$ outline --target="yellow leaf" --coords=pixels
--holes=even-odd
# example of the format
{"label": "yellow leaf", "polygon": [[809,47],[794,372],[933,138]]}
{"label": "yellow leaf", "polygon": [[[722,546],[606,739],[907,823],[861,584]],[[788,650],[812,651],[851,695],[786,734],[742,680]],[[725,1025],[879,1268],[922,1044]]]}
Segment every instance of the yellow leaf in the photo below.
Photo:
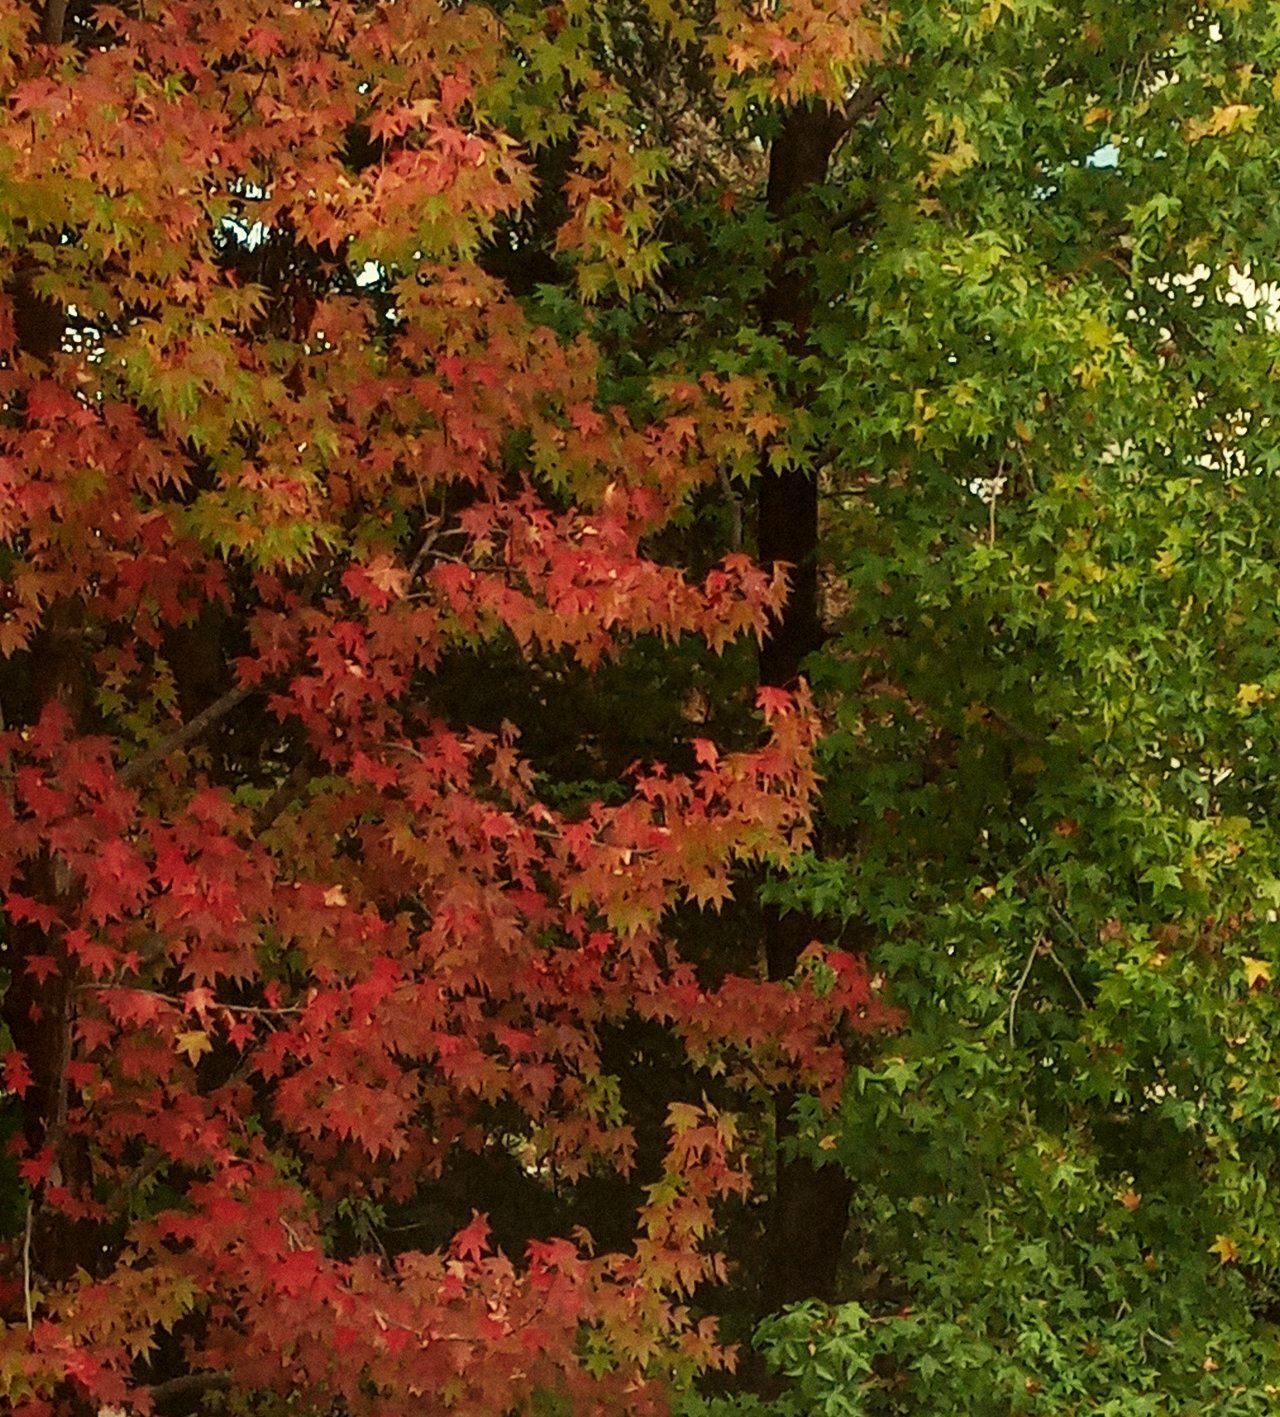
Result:
{"label": "yellow leaf", "polygon": [[347,899],[345,891],[341,885],[335,885],[325,890],[323,898],[325,906],[336,907],[342,907],[347,905]]}
{"label": "yellow leaf", "polygon": [[177,1035],[175,1039],[175,1049],[186,1056],[193,1065],[204,1054],[212,1051],[212,1044],[206,1032],[196,1030]]}
{"label": "yellow leaf", "polygon": [[1254,705],[1262,702],[1263,689],[1261,684],[1241,684],[1236,691],[1236,708],[1251,709]]}
{"label": "yellow leaf", "polygon": [[1260,984],[1272,981],[1272,967],[1270,963],[1262,959],[1245,956],[1242,961],[1248,986],[1253,989]]}
{"label": "yellow leaf", "polygon": [[833,1135],[825,1135],[818,1142],[819,1149],[826,1151],[831,1151],[836,1149],[837,1143],[837,1138]]}
{"label": "yellow leaf", "polygon": [[384,555],[364,569],[368,579],[381,590],[393,598],[403,598],[406,592],[408,583],[408,569],[394,566]]}
{"label": "yellow leaf", "polygon": [[1215,1237],[1215,1242],[1209,1248],[1210,1253],[1217,1254],[1221,1265],[1233,1263],[1239,1258],[1239,1247],[1229,1236],[1221,1234]]}
{"label": "yellow leaf", "polygon": [[668,1105],[667,1125],[675,1137],[683,1135],[698,1125],[702,1119],[703,1114],[699,1108],[689,1103],[677,1102]]}
{"label": "yellow leaf", "polygon": [[966,139],[956,141],[949,151],[931,153],[930,174],[935,184],[942,177],[961,174],[976,163],[979,155],[976,147]]}
{"label": "yellow leaf", "polygon": [[1216,107],[1206,119],[1190,119],[1186,126],[1187,141],[1194,143],[1205,137],[1219,137],[1228,135],[1239,129],[1251,131],[1256,121],[1259,110],[1256,105],[1231,104]]}
{"label": "yellow leaf", "polygon": [[1087,346],[1095,350],[1104,350],[1109,348],[1113,341],[1113,331],[1106,321],[1090,314],[1081,323],[1081,334]]}

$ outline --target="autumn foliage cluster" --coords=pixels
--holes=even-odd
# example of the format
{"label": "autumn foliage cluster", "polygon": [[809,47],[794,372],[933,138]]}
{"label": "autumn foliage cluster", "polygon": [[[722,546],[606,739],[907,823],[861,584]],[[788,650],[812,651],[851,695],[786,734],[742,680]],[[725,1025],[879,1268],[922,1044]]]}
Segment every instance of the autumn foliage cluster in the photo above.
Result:
{"label": "autumn foliage cluster", "polygon": [[[685,952],[689,918],[721,906],[809,842],[816,723],[803,685],[763,686],[732,744],[717,744],[675,706],[669,735],[576,790],[524,752],[518,683],[543,675],[541,708],[562,680],[587,684],[631,653],[729,655],[745,666],[785,605],[788,569],[728,547],[700,566],[678,553],[681,519],[718,479],[751,471],[785,424],[766,381],[744,370],[670,366],[609,383],[589,329],[554,329],[502,277],[533,203],[560,203],[551,249],[581,304],[643,283],[656,252],[653,154],[635,144],[626,91],[590,60],[596,13],[441,3],[6,4],[0,10],[0,530],[2,697],[0,828],[9,1216],[0,1299],[0,1401],[22,1417],[233,1395],[359,1412],[662,1409],[672,1381],[734,1364],[704,1296],[726,1278],[721,1216],[769,1189],[758,1119],[771,1095],[838,1097],[850,1043],[883,1014],[854,956],[814,944],[783,981],[762,974],[753,927],[712,966]],[[717,92],[781,104],[841,96],[876,41],[857,13],[801,9],[773,22],[728,3],[695,38],[673,12],[646,21],[698,55]],[[649,1135],[638,1139],[615,1054],[639,1028],[670,1050]],[[486,1168],[547,1199],[499,1244],[476,1176]],[[572,138],[556,181],[534,172],[539,154]],[[574,1195],[603,1185],[608,1236]]]}

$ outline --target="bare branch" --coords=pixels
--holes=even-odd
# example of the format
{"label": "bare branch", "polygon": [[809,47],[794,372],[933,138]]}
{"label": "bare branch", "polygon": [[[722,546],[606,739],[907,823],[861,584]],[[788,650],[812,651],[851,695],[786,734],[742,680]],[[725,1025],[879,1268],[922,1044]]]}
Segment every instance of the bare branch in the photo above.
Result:
{"label": "bare branch", "polygon": [[296,764],[262,804],[255,815],[253,824],[255,835],[260,835],[268,829],[282,812],[304,791],[307,784],[318,768],[314,756],[307,755]]}

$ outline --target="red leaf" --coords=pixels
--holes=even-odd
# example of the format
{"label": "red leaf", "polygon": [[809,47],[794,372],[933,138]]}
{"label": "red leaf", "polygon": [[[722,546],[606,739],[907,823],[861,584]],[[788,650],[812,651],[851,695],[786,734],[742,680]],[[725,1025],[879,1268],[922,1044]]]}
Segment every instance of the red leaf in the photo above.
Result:
{"label": "red leaf", "polygon": [[480,1260],[488,1249],[488,1239],[490,1231],[487,1218],[478,1212],[473,1212],[473,1218],[466,1227],[455,1234],[450,1249],[462,1260]]}
{"label": "red leaf", "polygon": [[15,1048],[3,1056],[3,1064],[5,1088],[20,1097],[24,1096],[33,1081],[31,1072],[23,1054]]}
{"label": "red leaf", "polygon": [[53,1151],[46,1147],[34,1155],[20,1162],[18,1169],[20,1177],[30,1185],[35,1186],[43,1182],[49,1175],[53,1160]]}

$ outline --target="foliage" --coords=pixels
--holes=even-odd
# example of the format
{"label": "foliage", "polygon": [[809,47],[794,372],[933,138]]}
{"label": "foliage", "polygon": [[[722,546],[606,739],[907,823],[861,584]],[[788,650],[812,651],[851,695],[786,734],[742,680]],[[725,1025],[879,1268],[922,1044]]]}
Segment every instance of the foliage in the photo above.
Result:
{"label": "foliage", "polygon": [[[18,1203],[4,1210],[0,1395],[30,1417],[101,1403],[227,1402],[234,1410],[854,1414],[1262,1414],[1280,1391],[1277,998],[1280,950],[1276,388],[1280,20],[1258,1],[792,3],[334,4],[128,5],[0,9],[0,494],[6,1116]],[[727,1371],[761,1309],[760,1259],[778,1226],[782,1158],[852,1183],[838,1295],[766,1317],[739,1382]],[[752,641],[772,642],[803,594],[746,515],[758,487],[820,490],[822,645],[803,685],[758,691]],[[787,979],[761,962],[771,905],[817,940]]]}
{"label": "foliage", "polygon": [[[750,469],[780,424],[768,386],[748,372],[680,357],[615,369],[592,329],[591,301],[645,287],[662,255],[656,185],[666,158],[642,134],[632,30],[690,52],[707,93],[796,98],[846,80],[874,33],[813,14],[799,35],[721,4],[702,33],[676,14],[423,3],[62,7],[8,4],[0,20],[0,218],[4,239],[0,451],[5,683],[0,861],[5,917],[5,1071],[23,1199],[8,1232],[0,1395],[20,1417],[229,1393],[233,1402],[390,1414],[424,1399],[451,1412],[658,1410],[670,1384],[729,1361],[699,1288],[724,1277],[719,1215],[762,1174],[760,1102],[781,1087],[837,1097],[849,1040],[884,1013],[854,958],[816,945],[791,982],[764,982],[749,939],[699,970],[674,916],[727,901],[735,872],[792,859],[810,834],[815,721],[803,690],[750,693],[749,642],[782,603],[786,576],[729,547],[682,551],[682,528],[719,477]],[[726,653],[738,667],[726,739],[718,744],[684,706]],[[592,743],[608,704],[660,673],[682,689]],[[657,1035],[657,1099],[633,1098],[649,1070],[635,1040]],[[559,274],[552,294],[507,268],[513,255]],[[544,753],[524,754],[510,713],[525,708]],[[814,64],[809,41],[827,31],[843,40],[833,63]],[[589,700],[581,740],[565,742],[565,709]]]}
{"label": "foliage", "polygon": [[1261,6],[1004,4],[904,7],[881,118],[849,161],[849,185],[872,194],[876,214],[857,252],[830,251],[816,345],[814,443],[827,465],[830,644],[812,676],[833,720],[823,751],[832,850],[796,875],[791,898],[846,918],[909,1024],[850,1079],[837,1121],[808,1110],[807,1147],[855,1182],[844,1307],[795,1313],[760,1334],[775,1366],[795,1380],[779,1411],[874,1413],[1263,1413],[1276,1402],[1277,1257],[1276,879],[1276,462],[1275,157],[1280,139],[1275,11]]}

